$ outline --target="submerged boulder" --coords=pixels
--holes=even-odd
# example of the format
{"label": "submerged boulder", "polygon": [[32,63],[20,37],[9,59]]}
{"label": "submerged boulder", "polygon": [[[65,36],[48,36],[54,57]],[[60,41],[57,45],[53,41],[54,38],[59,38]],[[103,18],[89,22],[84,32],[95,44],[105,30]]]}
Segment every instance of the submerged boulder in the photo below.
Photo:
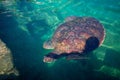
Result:
{"label": "submerged boulder", "polygon": [[19,74],[17,70],[16,70],[14,66],[13,61],[12,55],[10,50],[2,40],[0,38],[0,76],[3,75],[1,76],[5,75],[9,75],[8,76],[12,74],[14,74],[16,76],[20,75]]}

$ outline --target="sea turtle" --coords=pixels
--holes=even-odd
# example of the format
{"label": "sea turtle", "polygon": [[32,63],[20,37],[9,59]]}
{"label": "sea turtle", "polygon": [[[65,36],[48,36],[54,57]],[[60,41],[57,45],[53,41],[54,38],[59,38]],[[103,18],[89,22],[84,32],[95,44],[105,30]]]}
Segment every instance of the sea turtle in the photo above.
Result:
{"label": "sea turtle", "polygon": [[64,23],[59,25],[55,32],[50,40],[45,41],[43,47],[47,49],[54,49],[53,52],[48,53],[50,54],[45,55],[43,61],[45,62],[49,62],[47,63],[54,61],[60,57],[64,56],[69,59],[77,59],[82,58],[79,56],[81,56],[92,51],[101,45],[104,39],[105,35],[105,31],[102,24],[96,19],[92,17],[81,17],[71,16],[66,18]]}

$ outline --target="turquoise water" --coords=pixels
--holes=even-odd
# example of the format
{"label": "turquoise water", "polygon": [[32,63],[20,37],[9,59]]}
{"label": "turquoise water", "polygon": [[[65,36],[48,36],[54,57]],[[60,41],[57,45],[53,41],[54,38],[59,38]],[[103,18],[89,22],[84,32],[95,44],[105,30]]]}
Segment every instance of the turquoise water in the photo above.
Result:
{"label": "turquoise water", "polygon": [[[10,48],[12,52],[14,65],[18,70],[20,75],[18,77],[19,80],[119,80],[120,78],[120,35],[119,37],[120,31],[120,1],[118,0],[91,0],[93,1],[87,0],[6,0],[4,1],[0,0],[0,37],[7,45]],[[47,50],[42,47],[43,43],[50,38],[60,23],[64,22],[65,17],[72,16],[72,15],[77,16],[91,16],[97,18],[104,26],[106,32],[106,36],[103,44],[97,49],[92,52],[91,59],[87,61],[78,60],[76,61],[68,61],[64,59],[60,59],[53,63],[48,64],[43,62],[43,56],[52,50]]]}

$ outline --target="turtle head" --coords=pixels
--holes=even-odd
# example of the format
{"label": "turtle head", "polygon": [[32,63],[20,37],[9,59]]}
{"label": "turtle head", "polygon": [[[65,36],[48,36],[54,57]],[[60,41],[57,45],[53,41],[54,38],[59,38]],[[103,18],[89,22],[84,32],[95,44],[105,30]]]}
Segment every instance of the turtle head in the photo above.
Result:
{"label": "turtle head", "polygon": [[51,40],[48,40],[44,42],[43,47],[46,49],[54,49],[54,46]]}

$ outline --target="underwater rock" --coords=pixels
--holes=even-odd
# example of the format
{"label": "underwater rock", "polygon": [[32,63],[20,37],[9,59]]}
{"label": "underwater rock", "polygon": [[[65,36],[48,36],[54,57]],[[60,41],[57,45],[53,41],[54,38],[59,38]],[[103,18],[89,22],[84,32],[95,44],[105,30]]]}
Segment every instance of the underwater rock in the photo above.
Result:
{"label": "underwater rock", "polygon": [[2,40],[0,38],[0,76],[2,75],[6,75],[10,76],[8,75],[15,74],[13,75],[18,76],[19,75],[18,71],[14,68],[14,65],[12,59],[11,51],[10,50]]}

